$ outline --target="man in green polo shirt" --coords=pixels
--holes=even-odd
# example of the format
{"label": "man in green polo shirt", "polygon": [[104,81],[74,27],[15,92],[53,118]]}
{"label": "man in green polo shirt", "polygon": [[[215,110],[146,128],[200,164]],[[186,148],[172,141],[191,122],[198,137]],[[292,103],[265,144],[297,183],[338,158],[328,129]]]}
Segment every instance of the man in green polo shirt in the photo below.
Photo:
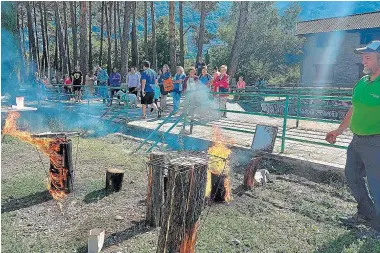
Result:
{"label": "man in green polo shirt", "polygon": [[[361,55],[364,68],[363,72],[367,75],[360,79],[353,89],[352,101],[352,105],[338,129],[330,132],[326,135],[326,141],[332,144],[336,142],[336,138],[340,135],[349,127],[354,134],[353,139],[348,148],[345,172],[347,183],[352,192],[354,197],[358,204],[358,208],[357,212],[353,217],[341,217],[342,224],[352,227],[361,224],[369,225],[378,232],[380,232],[380,41],[373,41],[365,47],[356,49],[354,52]],[[367,189],[364,177],[367,177],[368,187]]]}

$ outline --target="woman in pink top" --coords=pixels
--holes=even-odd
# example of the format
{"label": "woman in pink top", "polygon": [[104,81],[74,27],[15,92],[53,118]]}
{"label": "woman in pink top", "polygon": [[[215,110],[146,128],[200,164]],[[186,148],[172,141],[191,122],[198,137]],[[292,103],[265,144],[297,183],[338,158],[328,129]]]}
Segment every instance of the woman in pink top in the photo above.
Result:
{"label": "woman in pink top", "polygon": [[63,81],[65,93],[67,94],[68,98],[68,100],[71,100],[72,86],[71,87],[72,82],[70,76],[67,74],[65,74]]}
{"label": "woman in pink top", "polygon": [[238,91],[244,92],[246,87],[246,85],[245,80],[244,82],[242,75],[241,77],[240,75],[239,80],[237,83],[237,87]]}
{"label": "woman in pink top", "polygon": [[[219,92],[219,109],[225,110],[227,109],[226,105],[229,94],[222,94],[224,93],[228,93],[229,91],[229,77],[226,72],[227,72],[227,67],[226,65],[222,65],[220,69],[220,73],[218,77],[214,80],[214,91]],[[227,112],[221,112],[221,117],[226,118],[227,118],[226,113]]]}
{"label": "woman in pink top", "polygon": [[[244,81],[242,76],[239,76],[239,81],[237,83],[237,93],[244,93],[245,91],[246,85],[245,81]],[[238,96],[237,99],[240,99],[240,96]]]}

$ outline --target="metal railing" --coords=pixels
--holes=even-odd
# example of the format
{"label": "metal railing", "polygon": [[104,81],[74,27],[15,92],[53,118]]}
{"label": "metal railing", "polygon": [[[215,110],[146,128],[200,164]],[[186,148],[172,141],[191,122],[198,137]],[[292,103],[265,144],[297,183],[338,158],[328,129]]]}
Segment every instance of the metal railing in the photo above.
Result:
{"label": "metal railing", "polygon": [[[262,104],[276,104],[284,107],[282,113],[264,113],[261,111],[257,111],[247,110],[241,111],[225,109],[219,109],[220,112],[224,112],[238,114],[264,116],[282,119],[282,126],[281,135],[276,136],[281,139],[281,152],[285,152],[285,146],[286,140],[294,141],[302,143],[306,143],[323,146],[333,147],[341,149],[348,149],[344,146],[335,144],[329,144],[325,142],[320,142],[313,140],[304,139],[287,136],[288,119],[296,120],[296,127],[299,127],[299,121],[310,121],[336,124],[340,123],[340,120],[336,120],[314,117],[301,116],[301,109],[304,108],[319,110],[341,110],[349,109],[349,106],[334,106],[319,104],[305,104],[301,102],[313,99],[324,101],[332,100],[343,101],[351,101],[351,91],[342,90],[339,92],[336,90],[324,90],[322,93],[318,90],[309,91],[307,95],[305,91],[295,89],[291,92],[275,89],[266,89],[252,92],[238,93],[226,93],[210,92],[210,95],[218,96],[220,94],[232,96],[241,96],[248,97],[248,99],[242,100],[237,100],[234,102],[243,102],[260,104],[260,109]],[[172,113],[159,124],[140,145],[136,150],[137,151],[151,139],[172,116]],[[248,134],[255,134],[255,131],[225,126],[220,126],[221,129]],[[182,120],[186,120],[186,115],[181,115],[168,130],[163,133],[164,137]],[[67,85],[55,85],[56,91],[58,94],[58,102],[62,96],[67,96],[67,94],[62,94],[62,87],[67,87]],[[254,97],[271,98],[279,98],[274,101],[251,101]],[[296,106],[296,113],[292,115],[290,113],[290,106]],[[210,123],[206,123],[195,121],[193,125],[210,125]],[[84,85],[79,86],[86,91],[83,93],[87,94],[89,86]],[[155,140],[154,144],[148,149],[149,151],[158,144],[158,140]],[[116,88],[107,86],[107,93],[112,89],[121,89],[118,87]],[[333,91],[335,95],[330,95],[326,96],[322,94],[331,92]],[[89,106],[92,97],[88,96],[86,99]],[[103,86],[94,86],[98,88]]]}

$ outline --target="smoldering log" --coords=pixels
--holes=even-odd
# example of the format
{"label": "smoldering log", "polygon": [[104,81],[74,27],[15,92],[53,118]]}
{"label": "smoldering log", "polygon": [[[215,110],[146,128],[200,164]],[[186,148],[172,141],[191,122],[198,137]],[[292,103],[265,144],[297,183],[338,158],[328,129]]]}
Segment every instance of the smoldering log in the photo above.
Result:
{"label": "smoldering log", "polygon": [[148,168],[149,169],[148,176],[147,202],[146,219],[150,226],[154,227],[161,226],[161,215],[164,202],[164,191],[165,189],[164,171],[166,167],[167,157],[165,153],[160,152],[150,153],[150,160]]}
{"label": "smoldering log", "polygon": [[167,198],[164,203],[166,207],[163,212],[163,220],[158,240],[157,253],[176,252],[183,252],[190,253],[194,252],[196,240],[196,236],[199,223],[199,219],[202,209],[204,201],[205,188],[207,179],[208,162],[200,158],[179,158],[171,160],[169,164]]}
{"label": "smoldering log", "polygon": [[255,179],[254,180],[255,174],[259,166],[262,157],[254,157],[250,162],[247,168],[246,169],[244,176],[243,185],[245,189],[249,190],[253,188],[254,187]]}
{"label": "smoldering log", "polygon": [[212,172],[211,173],[211,200],[215,201],[216,202],[223,202],[227,200],[228,196],[227,197],[228,193],[226,187],[225,189],[226,180],[228,180],[228,176],[224,174],[219,174],[219,175]]}
{"label": "smoldering log", "polygon": [[106,188],[105,186],[106,191],[115,192],[121,191],[123,179],[124,175],[124,171],[117,169],[107,169],[106,172]]}

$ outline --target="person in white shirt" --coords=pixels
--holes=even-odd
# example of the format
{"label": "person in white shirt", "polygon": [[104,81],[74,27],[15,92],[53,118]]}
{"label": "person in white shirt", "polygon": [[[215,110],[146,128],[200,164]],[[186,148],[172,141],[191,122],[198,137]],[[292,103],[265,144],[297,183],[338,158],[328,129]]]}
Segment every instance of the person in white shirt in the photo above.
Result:
{"label": "person in white shirt", "polygon": [[136,72],[136,68],[135,67],[131,67],[131,71],[127,76],[127,84],[129,93],[135,94],[136,96],[138,95],[138,91],[140,87],[140,76],[138,72]]}

